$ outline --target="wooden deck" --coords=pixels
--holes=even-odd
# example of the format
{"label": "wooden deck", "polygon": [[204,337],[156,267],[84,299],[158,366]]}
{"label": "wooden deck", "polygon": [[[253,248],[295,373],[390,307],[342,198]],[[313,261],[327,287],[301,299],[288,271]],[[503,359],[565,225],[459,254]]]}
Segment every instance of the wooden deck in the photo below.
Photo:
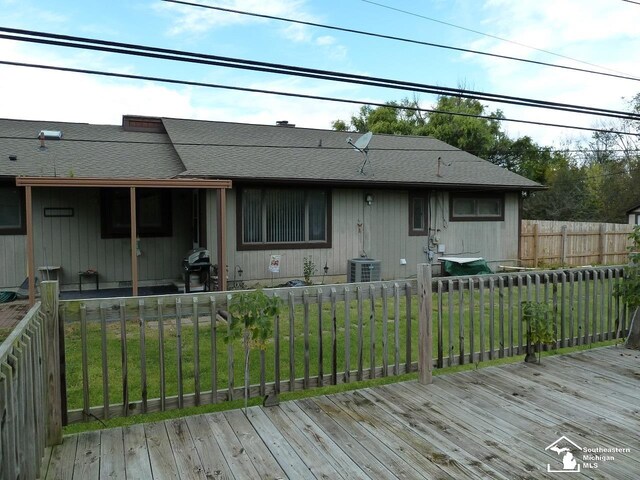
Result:
{"label": "wooden deck", "polygon": [[574,452],[582,471],[568,478],[637,479],[640,467],[640,353],[611,347],[543,359],[542,365],[515,364],[435,377],[432,386],[409,382],[289,402],[270,408],[252,407],[247,417],[240,411],[201,415],[65,437],[63,444],[48,452],[46,479],[155,479],[360,478],[458,478],[522,479],[558,478],[558,473],[547,473],[547,465],[562,469],[560,455],[546,448],[563,436],[583,448],[629,448],[630,452],[598,454],[615,458],[607,461],[581,461],[583,453]]}

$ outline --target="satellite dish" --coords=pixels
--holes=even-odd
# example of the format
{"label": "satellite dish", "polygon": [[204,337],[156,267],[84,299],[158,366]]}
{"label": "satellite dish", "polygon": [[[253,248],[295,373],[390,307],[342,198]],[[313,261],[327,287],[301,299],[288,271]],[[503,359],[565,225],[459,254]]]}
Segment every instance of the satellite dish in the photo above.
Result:
{"label": "satellite dish", "polygon": [[372,138],[372,132],[368,132],[362,135],[354,144],[351,137],[347,138],[347,143],[351,144],[357,151],[364,152],[367,148]]}
{"label": "satellite dish", "polygon": [[368,132],[363,135],[355,142],[354,147],[361,151],[367,149],[368,146],[372,138],[372,132]]}
{"label": "satellite dish", "polygon": [[367,151],[368,153],[368,146],[372,138],[372,132],[368,132],[363,135],[354,143],[350,137],[347,139],[347,143],[348,143],[364,155],[364,161],[359,170],[360,174],[364,174],[364,168],[367,162],[368,158]]}

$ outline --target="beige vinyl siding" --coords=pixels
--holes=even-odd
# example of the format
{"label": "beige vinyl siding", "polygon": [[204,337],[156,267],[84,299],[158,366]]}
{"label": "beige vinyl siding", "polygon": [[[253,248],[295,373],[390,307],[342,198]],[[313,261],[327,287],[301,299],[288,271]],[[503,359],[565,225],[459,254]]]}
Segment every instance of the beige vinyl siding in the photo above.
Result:
{"label": "beige vinyl siding", "polygon": [[[100,195],[98,189],[79,189],[61,188],[56,189],[34,189],[34,246],[36,267],[47,264],[62,267],[61,287],[76,288],[78,281],[78,272],[91,268],[99,270],[101,287],[117,286],[122,282],[131,281],[130,238],[101,239],[100,214]],[[191,247],[190,191],[172,191],[173,225],[173,236],[140,238],[139,280],[150,284],[161,283],[179,278],[181,274],[181,261],[184,255]],[[44,217],[44,208],[74,208],[74,217]]]}
{"label": "beige vinyl siding", "polygon": [[[427,262],[427,256],[424,249],[428,242],[428,236],[408,236],[409,196],[406,190],[343,189],[337,188],[332,190],[332,248],[306,249],[236,251],[236,189],[227,192],[227,260],[229,267],[229,281],[233,281],[237,266],[241,266],[243,273],[242,279],[246,281],[257,281],[264,285],[278,284],[290,278],[302,278],[304,257],[311,258],[317,266],[316,281],[321,281],[325,261],[329,269],[328,278],[345,281],[347,272],[347,261],[365,252],[368,257],[382,261],[382,275],[384,279],[406,278],[416,275],[416,263]],[[518,193],[505,194],[505,221],[449,222],[448,194],[444,192],[433,192],[431,202],[429,225],[440,230],[438,236],[446,248],[446,254],[466,252],[464,256],[476,256],[486,258],[494,268],[502,259],[516,259],[518,254]],[[280,273],[273,276],[273,281],[268,270],[269,260],[272,254],[282,255]],[[209,223],[208,227],[209,249],[216,250],[210,239],[216,239],[215,214],[208,213]],[[209,193],[207,210],[215,212],[215,194]],[[364,201],[366,192],[374,195],[371,207]],[[401,265],[400,259],[406,259],[407,265]]]}

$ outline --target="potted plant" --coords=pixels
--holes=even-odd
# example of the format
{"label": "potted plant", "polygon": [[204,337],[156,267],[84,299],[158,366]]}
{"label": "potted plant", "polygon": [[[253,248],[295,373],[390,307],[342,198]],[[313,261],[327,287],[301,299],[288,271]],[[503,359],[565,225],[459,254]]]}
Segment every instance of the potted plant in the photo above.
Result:
{"label": "potted plant", "polygon": [[251,350],[256,349],[265,350],[267,342],[271,335],[273,318],[279,313],[281,301],[279,297],[268,297],[261,289],[232,296],[228,307],[231,318],[229,331],[225,341],[231,341],[242,338],[244,350],[244,375],[245,383],[244,387],[245,407],[245,416],[247,411],[249,392],[249,360]]}
{"label": "potted plant", "polygon": [[537,302],[527,301],[522,303],[522,320],[527,326],[526,335],[527,333],[527,353],[525,357],[525,362],[532,363],[536,362],[535,350],[538,352],[537,362],[539,365],[541,357],[542,345],[554,343],[556,339],[554,328],[552,308],[546,303],[542,302]]}

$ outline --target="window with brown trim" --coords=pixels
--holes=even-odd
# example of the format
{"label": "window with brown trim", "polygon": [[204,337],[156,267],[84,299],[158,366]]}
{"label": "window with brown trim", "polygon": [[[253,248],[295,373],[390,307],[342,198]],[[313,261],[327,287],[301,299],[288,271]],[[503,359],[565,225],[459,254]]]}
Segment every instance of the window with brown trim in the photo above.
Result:
{"label": "window with brown trim", "polygon": [[0,235],[20,235],[25,234],[26,230],[24,192],[24,190],[16,185],[8,183],[2,183],[0,186]]}
{"label": "window with brown trim", "polygon": [[409,192],[409,230],[408,234],[411,236],[424,236],[428,235],[428,213],[429,197],[427,192]]}
{"label": "window with brown trim", "polygon": [[245,250],[275,248],[324,248],[330,246],[331,224],[331,204],[329,191],[319,189],[255,188],[243,188],[240,192],[237,215],[238,239],[238,249]]}
{"label": "window with brown trim", "polygon": [[[136,192],[136,207],[137,211],[136,218],[137,234],[142,237],[167,237],[172,235],[172,221],[171,192],[165,189],[139,188]],[[121,188],[101,189],[101,238],[122,238],[131,236],[130,209],[130,190]]]}
{"label": "window with brown trim", "polygon": [[450,193],[450,221],[504,221],[504,194],[486,194]]}

